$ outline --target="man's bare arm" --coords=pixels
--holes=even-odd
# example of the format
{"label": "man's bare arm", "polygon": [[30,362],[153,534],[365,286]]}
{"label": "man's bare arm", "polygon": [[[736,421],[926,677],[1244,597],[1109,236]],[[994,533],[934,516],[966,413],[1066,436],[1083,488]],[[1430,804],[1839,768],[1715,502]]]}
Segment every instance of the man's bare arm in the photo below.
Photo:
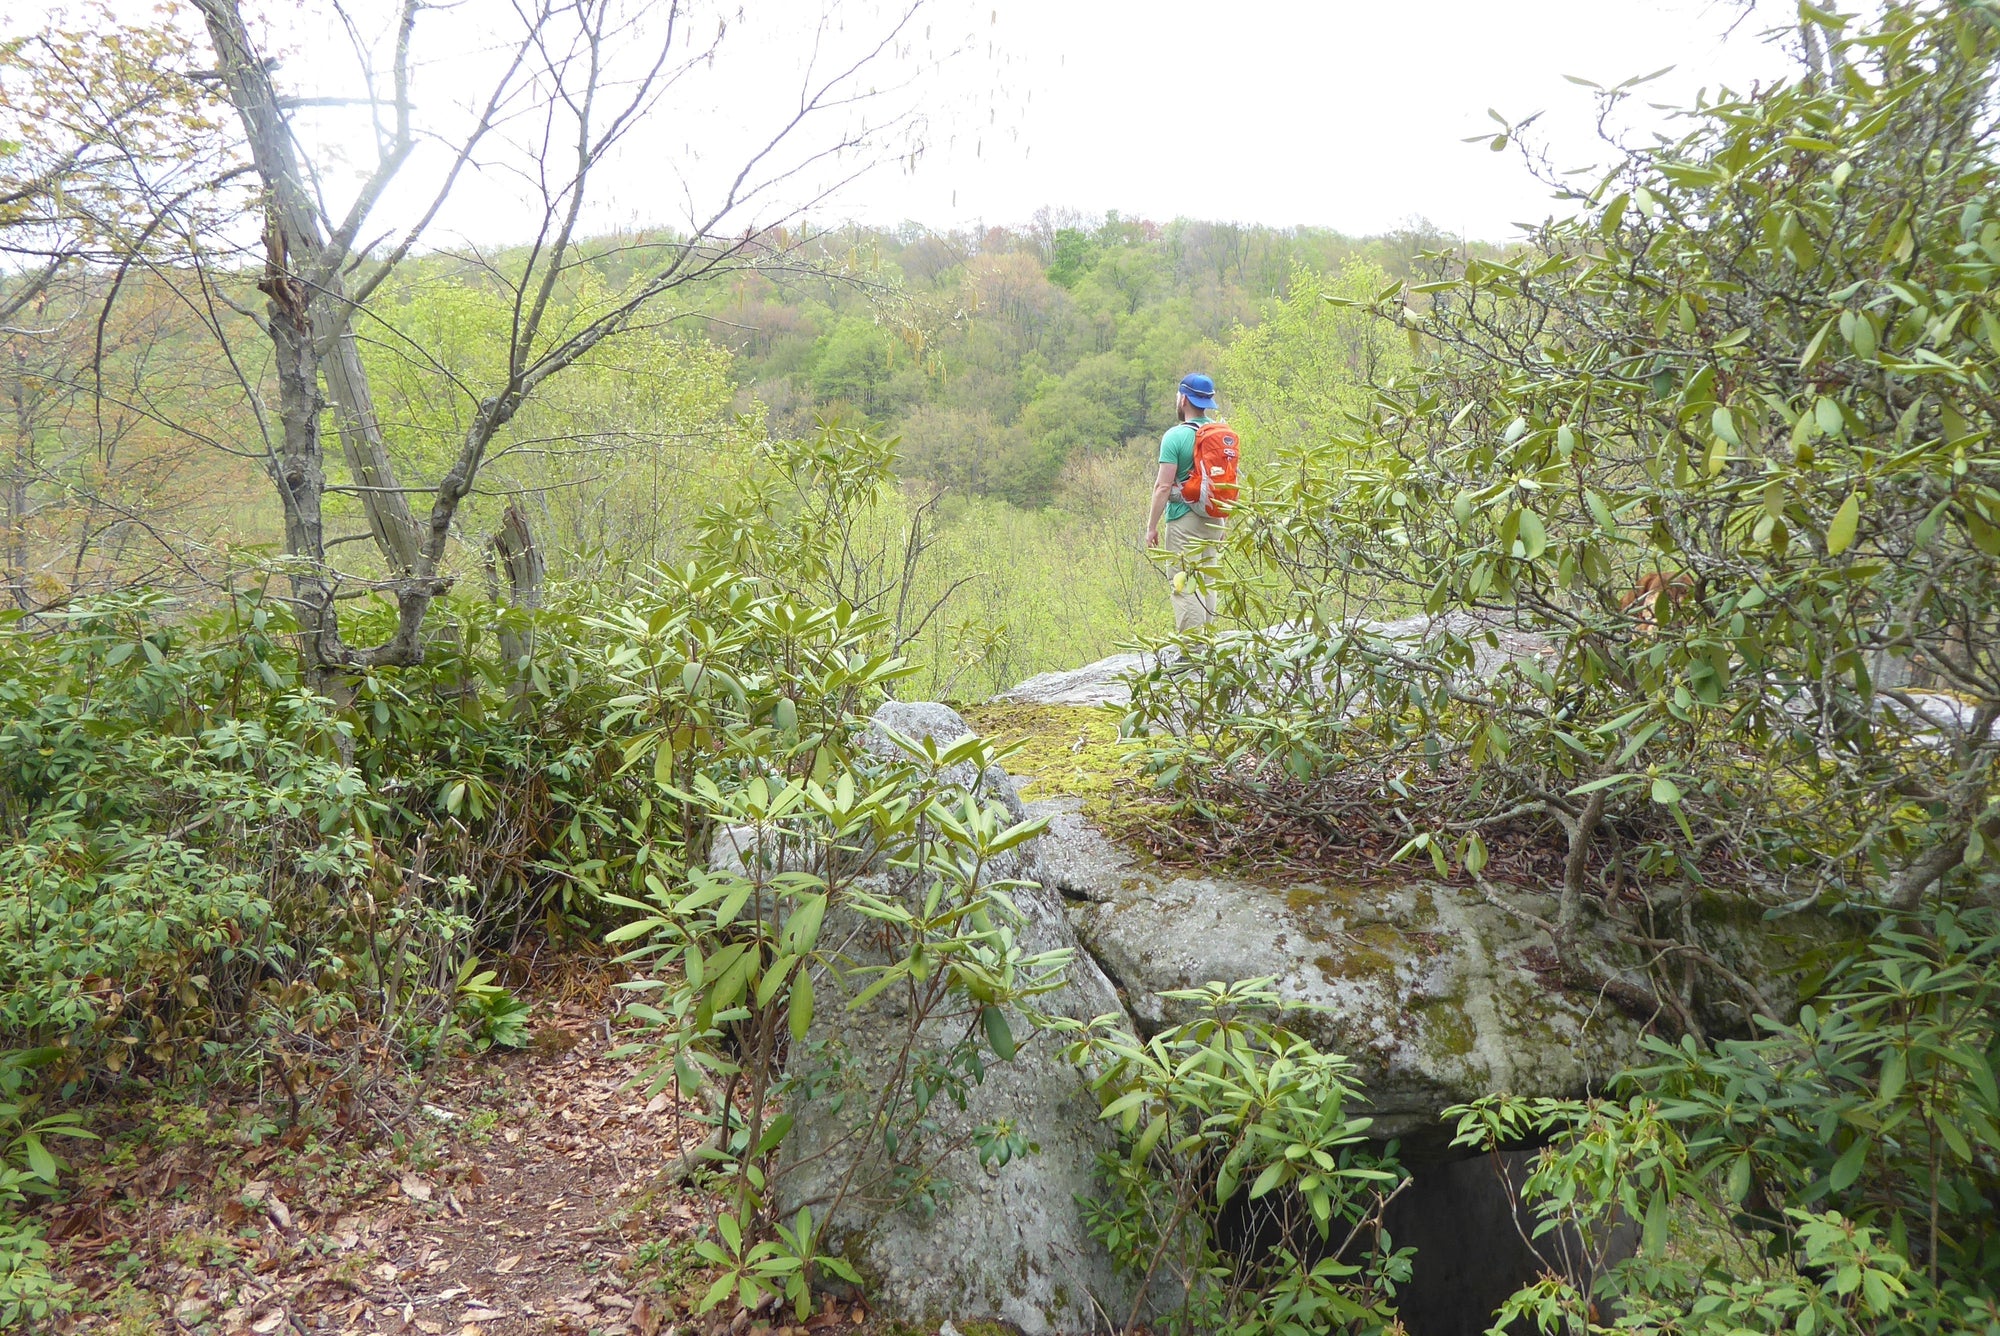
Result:
{"label": "man's bare arm", "polygon": [[1146,541],[1148,548],[1161,546],[1160,528],[1162,517],[1170,501],[1177,478],[1177,466],[1170,462],[1162,462],[1158,469],[1146,531]]}

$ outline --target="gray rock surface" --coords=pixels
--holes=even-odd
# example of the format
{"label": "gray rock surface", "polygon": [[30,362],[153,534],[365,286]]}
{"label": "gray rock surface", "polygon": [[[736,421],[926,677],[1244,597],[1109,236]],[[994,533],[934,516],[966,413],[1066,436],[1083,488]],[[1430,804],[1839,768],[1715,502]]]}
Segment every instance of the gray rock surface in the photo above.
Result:
{"label": "gray rock surface", "polygon": [[1068,898],[1096,902],[1113,901],[1137,869],[1137,860],[1090,824],[1079,812],[1080,801],[1072,798],[1057,798],[1027,804],[1030,817],[1049,817],[1049,826],[1036,843],[1042,884]]}
{"label": "gray rock surface", "polygon": [[[913,741],[932,740],[941,752],[974,732],[968,722],[952,708],[941,703],[889,701],[877,708],[863,744],[874,754],[888,760],[903,759],[906,754],[889,737],[891,731]],[[990,766],[978,774],[970,762],[959,762],[942,770],[944,780],[980,797],[999,800],[1015,823],[1031,819],[1012,778],[1000,766]],[[990,870],[995,880],[1040,881],[1038,840],[1001,854]]]}
{"label": "gray rock surface", "polygon": [[[942,703],[888,701],[876,710],[864,743],[871,752],[886,759],[897,759],[906,755],[889,737],[891,731],[913,741],[933,740],[941,752],[975,731],[957,711]],[[943,770],[944,779],[972,792],[999,799],[1016,822],[1029,819],[1012,779],[998,766],[988,767],[983,774],[975,775],[971,762],[960,762]]]}
{"label": "gray rock surface", "polygon": [[[1353,626],[1390,639],[1418,642],[1444,632],[1470,637],[1490,635],[1494,643],[1475,640],[1472,675],[1481,680],[1493,677],[1506,663],[1555,653],[1555,646],[1546,636],[1513,630],[1499,623],[1456,610],[1436,617],[1418,616],[1385,622],[1360,619]],[[1002,703],[1075,706],[1124,705],[1131,703],[1131,678],[1152,668],[1152,655],[1129,652],[1111,655],[1077,669],[1040,674],[993,698]],[[1304,634],[1288,624],[1271,628],[1263,634],[1281,636]]]}
{"label": "gray rock surface", "polygon": [[[935,1172],[952,1186],[933,1214],[871,1202],[854,1203],[835,1220],[832,1243],[867,1279],[870,1302],[890,1317],[930,1326],[948,1318],[996,1318],[1031,1336],[1094,1330],[1100,1325],[1097,1304],[1122,1308],[1127,1291],[1103,1248],[1089,1234],[1075,1200],[1096,1191],[1095,1158],[1114,1144],[1084,1075],[1063,1058],[1060,1039],[1014,1015],[1010,1025],[1022,1045],[1013,1062],[988,1061],[983,1082],[971,1088],[963,1112],[938,1100],[935,1145],[950,1145],[985,1123],[1008,1122],[1039,1150],[988,1172],[969,1143],[952,1151]],[[823,1063],[830,1052],[842,1059],[836,1073],[795,1106],[796,1126],[787,1145],[781,1211],[830,1197],[857,1149],[847,1137],[857,1109],[885,1086],[909,1025],[893,988],[857,1012],[846,1012],[843,1000],[867,980],[817,979],[819,1000],[805,1060]],[[1016,938],[1026,952],[1074,951],[1066,984],[1037,1002],[1045,1013],[1083,1021],[1121,1008],[1112,985],[1078,944],[1057,890],[1032,887],[1013,893],[1022,916]],[[972,731],[955,712],[938,705],[893,703],[877,713],[877,724],[946,745]],[[1012,781],[996,769],[975,776],[968,765],[956,781],[998,796],[1024,818]],[[933,1027],[924,1040],[942,1045],[968,1023],[962,1015]],[[844,922],[829,914],[822,941],[864,926],[851,913]],[[880,732],[873,745],[886,754],[895,748]],[[877,893],[895,893],[885,875],[874,882]],[[865,962],[868,951],[858,947],[849,952]]]}
{"label": "gray rock surface", "polygon": [[994,700],[1007,703],[1079,706],[1130,703],[1130,680],[1132,676],[1150,667],[1152,656],[1138,653],[1121,653],[1112,655],[1077,669],[1039,674],[996,696]]}
{"label": "gray rock surface", "polygon": [[[1062,1056],[1059,1037],[1045,1032],[1028,1039],[1011,1063],[988,1060],[985,1081],[971,1089],[963,1111],[948,1107],[937,1121],[939,1142],[960,1138],[981,1124],[1008,1121],[1039,1150],[988,1171],[970,1145],[949,1153],[935,1171],[953,1187],[933,1214],[862,1204],[836,1233],[834,1244],[863,1274],[873,1306],[906,1322],[934,1324],[945,1318],[997,1318],[1032,1336],[1095,1330],[1097,1303],[1123,1310],[1129,1293],[1076,1208],[1076,1198],[1096,1193],[1096,1159],[1113,1141],[1084,1076]],[[898,1015],[840,1017],[843,1039],[856,1063],[857,1095],[881,1083],[868,1080],[898,1043]],[[1082,1021],[1118,1009],[1116,993],[1089,957],[1079,951],[1069,983],[1042,1003],[1044,1010]],[[1031,951],[1075,944],[1053,893],[1032,889],[1015,895],[1027,919],[1021,942]],[[841,1130],[837,1120],[814,1120],[817,1099],[802,1108],[793,1148],[802,1159],[826,1144],[826,1133]],[[826,1193],[835,1155],[804,1167],[785,1188],[792,1201]],[[1029,1033],[1019,1016],[1012,1020],[1017,1039]]]}
{"label": "gray rock surface", "polygon": [[[1178,1019],[1164,993],[1210,982],[1275,977],[1280,995],[1309,1006],[1288,1022],[1320,1046],[1354,1060],[1377,1137],[1402,1137],[1407,1153],[1443,1159],[1442,1109],[1495,1092],[1565,1096],[1592,1090],[1639,1057],[1640,1025],[1607,1001],[1559,988],[1549,976],[1546,934],[1512,909],[1549,917],[1550,898],[1511,893],[1503,903],[1404,871],[1358,885],[1177,874],[1117,845],[1082,817],[1077,799],[1058,798],[1023,807],[1008,776],[966,767],[956,782],[999,797],[1017,816],[1049,819],[1028,864],[1040,885],[1016,893],[1025,950],[1074,950],[1068,982],[1042,1009],[1079,1020],[1119,1011],[1142,1033]],[[834,1244],[864,1273],[872,1300],[887,1316],[932,1327],[945,1319],[999,1318],[1030,1336],[1097,1330],[1105,1310],[1122,1314],[1129,1292],[1085,1227],[1076,1198],[1098,1194],[1095,1158],[1113,1145],[1084,1077],[1065,1061],[1052,1034],[1028,1041],[1013,1063],[991,1063],[964,1110],[946,1109],[938,1133],[949,1142],[981,1124],[1007,1120],[1041,1151],[988,1173],[969,1146],[955,1150],[936,1172],[956,1186],[929,1215],[876,1202],[854,1203],[839,1223]],[[810,1045],[830,1045],[847,1056],[839,1076],[798,1102],[783,1209],[828,1196],[840,1157],[826,1153],[848,1128],[834,1100],[864,1100],[885,1088],[902,1018],[890,991],[855,1014],[843,1010],[841,981],[825,978]],[[895,753],[886,730],[949,744],[970,730],[961,716],[941,705],[894,703],[877,714],[876,751]],[[1044,684],[1025,683],[1009,698],[1070,705],[1111,698],[1133,655]],[[1418,1222],[1464,1244],[1473,1261],[1434,1243],[1437,1294],[1451,1296],[1487,1246],[1458,1227],[1468,1207],[1448,1203]],[[1710,947],[1738,962],[1755,953],[1755,928],[1719,924]],[[1589,941],[1590,955],[1618,970],[1637,966],[1628,949],[1602,939]],[[1484,671],[1540,647],[1503,638]],[[718,859],[741,859],[740,841],[718,841]],[[1384,633],[1426,634],[1422,625],[1387,623]],[[828,918],[827,932],[854,932],[863,925]],[[1449,1171],[1432,1187],[1455,1204]],[[1487,1268],[1517,1284],[1512,1263]]]}
{"label": "gray rock surface", "polygon": [[[1539,930],[1466,890],[1411,880],[1354,886],[1302,884],[1279,887],[1247,881],[1161,874],[1128,867],[1115,891],[1071,910],[1079,939],[1120,990],[1131,1013],[1150,1029],[1179,1020],[1161,994],[1206,983],[1274,976],[1281,996],[1316,1009],[1289,1017],[1288,1024],[1319,1046],[1354,1060],[1375,1121],[1373,1136],[1437,1135],[1440,1110],[1495,1091],[1568,1096],[1598,1085],[1638,1056],[1639,1026],[1611,1005],[1560,991],[1534,968],[1548,942]],[[1101,864],[1092,856],[1073,868],[1045,853],[1044,871],[1056,885],[1070,878],[1097,885]],[[1524,896],[1521,906],[1546,915],[1549,904]]]}

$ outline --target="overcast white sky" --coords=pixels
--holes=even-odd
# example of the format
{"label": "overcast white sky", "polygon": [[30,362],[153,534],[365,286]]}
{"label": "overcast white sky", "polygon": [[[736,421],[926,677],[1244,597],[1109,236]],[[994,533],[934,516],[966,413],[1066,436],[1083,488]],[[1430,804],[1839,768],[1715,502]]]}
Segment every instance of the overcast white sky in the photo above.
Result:
{"label": "overcast white sky", "polygon": [[[1654,99],[1684,104],[1701,86],[1738,86],[1785,69],[1789,57],[1760,38],[1795,17],[1796,7],[1767,0],[1749,13],[1733,0],[1238,0],[1226,6],[1189,0],[998,0],[996,33],[1009,58],[1007,84],[1032,93],[1003,134],[988,134],[977,159],[959,148],[926,161],[915,175],[874,180],[852,194],[852,211],[873,218],[913,217],[927,222],[1019,219],[1044,202],[1165,219],[1180,214],[1377,232],[1417,213],[1464,235],[1496,239],[1549,212],[1548,192],[1525,174],[1517,157],[1460,141],[1493,128],[1488,107],[1516,120],[1538,110],[1559,164],[1601,162],[1592,96],[1564,75],[1610,84],[1672,64],[1676,71],[1650,87]],[[1661,119],[1636,105],[1633,119]]]}
{"label": "overcast white sky", "polygon": [[[1547,194],[1516,159],[1461,140],[1493,129],[1489,106],[1512,118],[1543,112],[1537,131],[1564,167],[1602,162],[1591,93],[1563,76],[1613,83],[1672,64],[1674,72],[1649,87],[1652,99],[1684,105],[1700,87],[1742,86],[1788,69],[1790,56],[1764,35],[1795,20],[1792,0],[1233,0],[936,0],[922,22],[938,46],[970,31],[972,48],[920,87],[930,147],[914,168],[880,166],[813,213],[816,221],[919,222],[936,228],[1024,222],[1045,205],[1166,220],[1177,215],[1378,232],[1417,214],[1472,238],[1501,239],[1550,210]],[[593,220],[597,226],[683,222],[685,182],[700,190],[785,110],[817,17],[830,8],[844,20],[849,45],[877,31],[898,0],[698,0],[706,23],[731,20],[720,60],[659,115],[603,185]],[[426,11],[419,28],[418,103],[433,120],[473,101],[489,76],[493,42],[513,11],[507,0],[461,0]],[[278,73],[282,85],[313,94],[352,92],[353,65],[323,0],[248,0],[292,48]],[[519,174],[497,169],[465,185],[431,240],[513,241],[531,231]],[[338,111],[307,127],[307,135],[368,156],[364,122]],[[435,152],[412,163],[384,212],[405,215],[443,162]],[[82,1],[16,0],[0,24],[16,32]],[[350,8],[385,31],[389,0],[349,0]],[[1639,103],[1625,120],[1642,133],[1664,120]],[[112,0],[136,13],[148,0]]]}

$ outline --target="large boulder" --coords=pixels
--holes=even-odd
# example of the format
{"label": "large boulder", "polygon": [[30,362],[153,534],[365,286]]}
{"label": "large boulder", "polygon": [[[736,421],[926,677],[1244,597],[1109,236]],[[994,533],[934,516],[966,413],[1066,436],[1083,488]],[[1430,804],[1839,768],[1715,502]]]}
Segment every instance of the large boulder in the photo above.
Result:
{"label": "large boulder", "polygon": [[[1274,977],[1279,995],[1304,1007],[1286,1023],[1325,1051],[1341,1053],[1356,1063],[1377,1137],[1436,1139],[1443,1108],[1495,1092],[1572,1096],[1599,1087],[1639,1056],[1640,1022],[1603,999],[1564,991],[1550,975],[1547,937],[1532,922],[1488,901],[1476,890],[1402,876],[1361,885],[1306,881],[1274,882],[1146,869],[1077,840],[1087,855],[1074,860],[1042,854],[1048,882],[1089,898],[1071,914],[1079,937],[1143,1028],[1152,1029],[1181,1019],[1162,994],[1206,983]],[[1546,917],[1553,907],[1539,896],[1513,895],[1514,908]],[[1593,942],[1602,955],[1622,955],[1609,943]]]}
{"label": "large boulder", "polygon": [[[1010,1025],[1022,1044],[1012,1062],[987,1061],[983,1081],[970,1089],[964,1110],[934,1102],[931,1144],[955,1148],[930,1169],[942,1191],[914,1206],[875,1200],[852,1201],[834,1221],[831,1245],[863,1273],[872,1304],[891,1318],[932,1327],[947,1319],[998,1319],[1031,1336],[1096,1330],[1099,1304],[1124,1312],[1126,1287],[1085,1225],[1076,1198],[1096,1191],[1096,1157],[1113,1145],[1085,1076],[1063,1058],[1060,1039],[1014,1015]],[[827,1071],[794,1107],[795,1126],[784,1153],[780,1207],[787,1215],[801,1204],[829,1200],[858,1154],[865,1180],[880,1163],[853,1133],[856,1110],[885,1088],[910,1026],[893,988],[855,1012],[845,1001],[867,981],[821,979],[817,1016],[801,1059]],[[1063,988],[1036,1001],[1043,1012],[1082,1021],[1120,1009],[1115,990],[1078,944],[1057,891],[1034,886],[1013,893],[1022,917],[1016,937],[1025,951],[1073,950],[1073,963]],[[972,730],[948,706],[892,703],[877,713],[876,749],[893,751],[882,728],[948,745]],[[1006,1121],[1037,1150],[989,1172],[968,1140],[972,1128]],[[975,776],[968,765],[958,784],[994,796],[1023,816],[1012,782],[998,770]],[[935,1026],[925,1040],[942,1044],[968,1023],[962,1015]],[[829,918],[821,939],[829,940],[861,925]],[[880,894],[897,894],[892,872],[882,872],[871,885]],[[854,949],[859,964],[873,963],[865,946]]]}
{"label": "large boulder", "polygon": [[[1022,805],[1011,778],[966,767],[955,782],[999,798],[1013,813],[1050,822],[1020,867],[1040,884],[1016,894],[1025,949],[1075,951],[1068,981],[1043,1010],[1077,1019],[1118,1012],[1140,1034],[1179,1020],[1169,993],[1209,982],[1274,977],[1281,995],[1304,1006],[1287,1022],[1318,1045],[1354,1060],[1377,1138],[1399,1138],[1416,1178],[1394,1209],[1398,1241],[1422,1240],[1424,1255],[1403,1299],[1412,1336],[1454,1336],[1486,1329],[1494,1300],[1551,1264],[1536,1252],[1510,1186],[1526,1162],[1517,1152],[1469,1163],[1454,1159],[1441,1111],[1494,1092],[1571,1097],[1594,1090],[1638,1058],[1646,1019],[1623,1011],[1611,995],[1563,986],[1538,920],[1553,916],[1553,897],[1512,890],[1489,893],[1398,868],[1363,883],[1167,869],[1107,838],[1069,797]],[[889,1316],[913,1323],[998,1317],[1031,1336],[1098,1329],[1102,1312],[1124,1313],[1130,1291],[1084,1225],[1077,1198],[1096,1194],[1095,1160],[1113,1144],[1086,1083],[1045,1033],[1024,1046],[1014,1062],[991,1064],[964,1111],[946,1110],[937,1131],[949,1143],[981,1124],[1006,1119],[1040,1151],[989,1173],[969,1146],[954,1151],[936,1170],[953,1185],[931,1213],[859,1202],[837,1223],[836,1244],[866,1275],[874,1301]],[[797,1105],[784,1205],[826,1196],[840,1157],[826,1153],[847,1129],[834,1101],[864,1098],[884,1088],[901,1018],[891,1003],[847,1013],[830,981],[809,1046],[844,1053],[842,1088],[822,1087]],[[1782,971],[1783,937],[1768,926],[1706,907],[1696,913],[1709,950],[1758,983]],[[949,744],[970,730],[947,706],[899,704],[883,708],[872,746],[892,753],[887,730]],[[1639,981],[1644,964],[1635,948],[1598,929],[1581,944],[1610,980]],[[1105,695],[1119,679],[1113,671],[1035,689],[1040,696]],[[1505,656],[1539,652],[1524,641],[1495,647]]]}
{"label": "large boulder", "polygon": [[[1492,679],[1509,663],[1552,656],[1557,646],[1547,635],[1517,629],[1492,616],[1453,610],[1436,616],[1422,615],[1391,621],[1355,619],[1347,624],[1354,630],[1413,645],[1447,634],[1463,637],[1473,644],[1472,678],[1479,680]],[[1030,678],[993,698],[998,703],[1054,706],[1129,705],[1132,679],[1154,668],[1154,654],[1123,651],[1075,669],[1047,672]],[[1213,634],[1219,643],[1255,636],[1262,644],[1306,635],[1306,631],[1288,622],[1259,632],[1219,630]],[[1180,651],[1171,645],[1160,652],[1158,661],[1171,666]]]}

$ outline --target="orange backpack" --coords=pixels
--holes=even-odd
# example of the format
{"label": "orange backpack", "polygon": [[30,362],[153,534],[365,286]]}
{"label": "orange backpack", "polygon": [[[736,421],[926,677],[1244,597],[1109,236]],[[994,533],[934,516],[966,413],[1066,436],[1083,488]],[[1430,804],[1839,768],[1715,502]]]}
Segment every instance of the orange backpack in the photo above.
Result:
{"label": "orange backpack", "polygon": [[1239,440],[1234,430],[1222,421],[1206,421],[1193,424],[1196,428],[1192,469],[1181,487],[1181,500],[1210,518],[1220,520],[1227,517],[1238,496]]}

